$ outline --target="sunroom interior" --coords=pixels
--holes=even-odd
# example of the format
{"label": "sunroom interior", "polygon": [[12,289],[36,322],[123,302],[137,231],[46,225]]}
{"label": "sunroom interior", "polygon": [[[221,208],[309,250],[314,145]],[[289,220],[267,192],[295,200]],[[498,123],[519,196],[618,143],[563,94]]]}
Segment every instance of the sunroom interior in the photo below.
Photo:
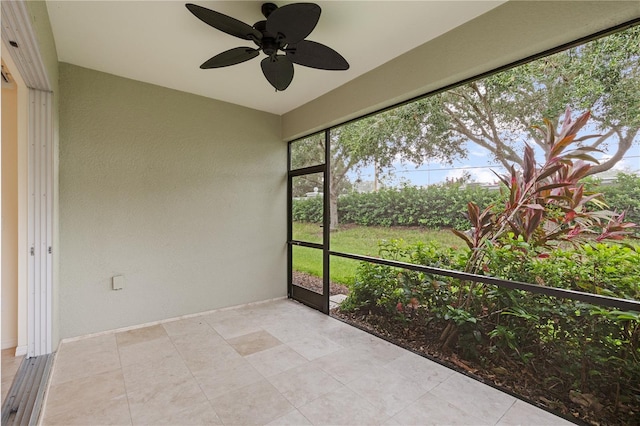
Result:
{"label": "sunroom interior", "polygon": [[[210,87],[196,87],[188,76],[170,75],[172,69],[146,76],[137,59],[108,56],[127,42],[153,61],[151,67],[160,68],[176,59],[170,47],[162,51],[144,31],[145,21],[108,21],[128,8],[127,2],[18,2],[28,21],[48,87],[35,88],[32,75],[21,75],[27,67],[5,28],[9,8],[3,3],[2,59],[17,81],[15,125],[20,133],[29,126],[29,88],[51,93],[48,127],[51,139],[50,202],[48,247],[50,284],[41,288],[48,305],[29,305],[29,252],[27,135],[16,139],[16,204],[15,246],[5,248],[5,228],[3,224],[3,269],[14,269],[14,276],[2,279],[2,348],[17,347],[16,354],[40,355],[56,351],[62,342],[104,335],[195,314],[291,296],[288,266],[288,142],[482,74],[640,18],[640,5],[634,1],[507,1],[474,2],[431,2],[412,7],[410,2],[382,2],[381,8],[415,7],[422,12],[461,14],[439,33],[419,32],[423,40],[412,40],[412,47],[383,53],[379,62],[359,67],[357,54],[347,58],[356,72],[343,78],[331,75],[324,85],[325,71],[297,72],[290,89],[276,93],[263,78],[256,63],[241,64],[242,73],[198,70],[199,61],[187,65],[202,74]],[[329,2],[320,2],[324,14],[320,21],[337,51],[370,42],[358,31],[358,14],[366,15],[372,2]],[[207,40],[232,38],[194,20],[180,2],[143,2],[144,7],[166,9],[198,29],[190,34],[192,43],[206,45],[199,53],[214,54]],[[104,14],[104,22],[119,22],[123,34],[136,33],[135,38],[116,38],[110,47],[108,37],[92,33],[91,19],[81,22],[82,13]],[[400,19],[377,16],[378,31],[402,43],[405,23]],[[229,13],[259,8],[261,2],[206,2],[201,5]],[[343,33],[336,25],[346,25],[344,45],[331,32]],[[46,335],[41,345],[31,341],[39,332]],[[6,250],[18,254],[5,266]],[[340,18],[343,6],[356,15]],[[36,306],[44,319],[30,311]],[[254,15],[237,18],[250,22]],[[3,156],[5,120],[3,113]]]}

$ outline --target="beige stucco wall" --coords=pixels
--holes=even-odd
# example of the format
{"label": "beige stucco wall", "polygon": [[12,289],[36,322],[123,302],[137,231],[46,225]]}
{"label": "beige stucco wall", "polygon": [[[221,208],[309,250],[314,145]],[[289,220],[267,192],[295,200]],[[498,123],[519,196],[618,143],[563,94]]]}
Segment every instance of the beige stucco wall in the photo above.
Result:
{"label": "beige stucco wall", "polygon": [[497,68],[630,20],[640,17],[640,1],[534,1],[512,0],[461,26],[415,49],[288,113],[283,116],[283,139],[290,140],[330,126],[429,92]]}
{"label": "beige stucco wall", "polygon": [[[60,263],[59,304],[60,337],[64,338],[286,295],[286,144],[282,143],[280,117],[274,115],[61,63],[60,68]],[[113,275],[124,275],[127,287],[120,291],[110,290]]]}
{"label": "beige stucco wall", "polygon": [[2,325],[1,334],[2,349],[14,347],[18,344],[18,226],[18,131],[17,88],[14,84],[13,88],[2,88],[1,95],[1,124],[1,158],[2,162],[1,191],[1,203],[2,207],[1,222],[2,229],[1,268],[1,321]]}

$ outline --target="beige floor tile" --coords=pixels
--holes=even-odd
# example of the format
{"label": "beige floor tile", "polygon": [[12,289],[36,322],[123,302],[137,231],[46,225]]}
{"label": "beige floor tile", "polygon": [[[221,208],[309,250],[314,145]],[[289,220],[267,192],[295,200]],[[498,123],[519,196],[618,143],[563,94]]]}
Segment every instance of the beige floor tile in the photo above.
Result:
{"label": "beige floor tile", "polygon": [[515,402],[516,398],[465,376],[459,373],[455,373],[440,384],[432,389],[430,393],[458,407],[467,413],[489,424],[495,424],[507,411]]}
{"label": "beige floor tile", "polygon": [[202,319],[211,325],[220,322],[228,320],[239,320],[242,318],[242,314],[240,313],[244,308],[233,308],[231,309],[219,310],[208,314],[202,315]]}
{"label": "beige floor tile", "polygon": [[50,387],[44,420],[44,425],[77,425],[100,424],[109,425],[130,424],[131,420],[125,388],[123,374],[119,371],[113,371],[78,379]]}
{"label": "beige floor tile", "polygon": [[294,407],[299,407],[308,403],[323,395],[341,387],[340,383],[318,367],[311,364],[306,364],[299,367],[281,373],[268,379]]}
{"label": "beige floor tile", "polygon": [[344,384],[348,383],[361,377],[364,375],[383,367],[384,363],[376,359],[369,353],[352,349],[343,349],[338,351],[314,360],[313,364],[321,368],[337,380]]}
{"label": "beige floor tile", "polygon": [[367,343],[370,339],[370,334],[351,326],[336,320],[333,327],[322,329],[319,334],[346,348],[351,347],[359,343]]}
{"label": "beige floor tile", "polygon": [[175,409],[168,409],[164,408],[156,412],[151,411],[147,413],[142,413],[134,419],[133,425],[178,425],[182,426],[215,425],[222,425],[221,421],[208,401],[189,404],[184,408],[180,407],[175,407]]}
{"label": "beige floor tile", "polygon": [[1,376],[3,383],[7,378],[12,380],[20,366],[21,363],[25,355],[16,357],[15,354],[15,348],[10,348],[2,350],[1,357],[1,370],[2,368]]}
{"label": "beige floor tile", "polygon": [[275,347],[283,343],[263,329],[252,333],[226,340],[240,355],[246,356]]}
{"label": "beige floor tile", "polygon": [[24,358],[24,356],[15,357],[15,348],[9,348],[7,349],[3,349],[1,353],[1,378],[0,385],[1,401],[4,402],[16,374]]}
{"label": "beige floor tile", "polygon": [[212,405],[225,425],[260,425],[265,424],[294,410],[294,408],[272,385],[265,380],[246,387],[229,392],[211,401]]}
{"label": "beige floor tile", "polygon": [[[106,343],[102,341],[94,347],[90,347],[89,342],[82,341],[67,343],[63,344],[60,350],[56,355],[54,373],[51,380],[53,385],[59,384],[80,378],[87,377],[106,372],[111,371],[119,370],[121,366],[119,353],[115,341],[115,337],[111,335],[110,343]],[[94,339],[86,339],[90,341]]]}
{"label": "beige floor tile", "polygon": [[422,425],[426,426],[435,425],[457,425],[466,426],[471,425],[478,426],[495,424],[475,416],[444,400],[428,392],[421,398],[411,404],[406,408],[401,411],[392,418],[397,424],[406,425]]}
{"label": "beige floor tile", "polygon": [[229,339],[262,330],[259,322],[248,320],[235,310],[230,311],[224,311],[205,316],[205,319],[216,332],[226,339]]}
{"label": "beige floor tile", "polygon": [[515,403],[500,420],[497,424],[499,426],[514,426],[518,425],[543,426],[569,426],[574,424],[570,422],[546,411],[538,408],[521,400],[516,400]]}
{"label": "beige floor tile", "polygon": [[42,426],[83,426],[94,425],[109,426],[107,425],[119,426],[132,425],[126,400],[124,402],[114,401],[109,401],[93,406],[91,410],[75,410],[53,416],[47,416],[42,422]]}
{"label": "beige floor tile", "polygon": [[322,396],[307,404],[297,409],[314,425],[379,425],[387,418],[382,411],[348,388],[343,386],[338,389]]}
{"label": "beige floor tile", "polygon": [[296,409],[268,423],[267,425],[272,426],[303,426],[312,425],[306,417]]}
{"label": "beige floor tile", "polygon": [[278,301],[171,322],[157,326],[66,343],[60,348],[43,424],[76,425],[111,424],[213,424],[489,424],[563,424],[563,420],[462,375],[291,301]]}
{"label": "beige floor tile", "polygon": [[62,343],[57,353],[59,355],[84,355],[117,349],[116,334],[112,333],[94,337],[84,338],[77,340]]}
{"label": "beige floor tile", "polygon": [[228,346],[225,340],[216,332],[211,327],[209,332],[203,332],[184,334],[171,335],[170,338],[180,353],[189,353],[204,350],[215,350],[222,346]]}
{"label": "beige floor tile", "polygon": [[381,423],[381,425],[386,426],[402,426],[402,423],[401,423],[393,418],[394,417],[389,417],[391,418],[388,418]]}
{"label": "beige floor tile", "polygon": [[144,363],[133,364],[125,366],[122,369],[127,391],[128,393],[149,387],[159,385],[170,386],[193,377],[182,358],[177,353],[170,356]]}
{"label": "beige floor tile", "polygon": [[169,336],[190,335],[197,335],[203,333],[205,334],[213,332],[212,328],[202,316],[201,316],[163,323],[162,325],[166,332]]}
{"label": "beige floor tile", "polygon": [[368,336],[369,338],[362,342],[355,344],[351,348],[357,351],[367,354],[372,358],[381,362],[388,363],[406,354],[406,350],[388,342],[374,336]]}
{"label": "beige floor tile", "polygon": [[127,393],[132,420],[134,424],[147,425],[160,424],[182,424],[181,418],[189,414],[189,411],[194,410],[194,420],[203,415],[209,424],[221,424],[215,412],[209,404],[207,399],[195,379],[190,376],[171,383],[148,384],[133,390],[127,389]]}
{"label": "beige floor tile", "polygon": [[261,381],[265,378],[243,358],[238,361],[224,363],[225,368],[221,369],[215,369],[203,370],[193,373],[199,385],[207,397],[212,400],[227,393]]}
{"label": "beige floor tile", "polygon": [[239,309],[235,311],[251,324],[256,324],[277,323],[283,321],[288,317],[295,314],[295,310],[289,310],[285,308],[283,304],[264,304]]}
{"label": "beige floor tile", "polygon": [[405,354],[385,365],[388,370],[395,372],[415,381],[420,383],[425,390],[430,390],[455,373],[454,371],[430,360],[410,352],[406,352]]}
{"label": "beige floor tile", "polygon": [[246,362],[240,354],[223,340],[215,346],[209,347],[204,346],[190,351],[181,350],[179,351],[187,366],[193,374],[199,373],[214,372],[227,370],[238,364]]}
{"label": "beige floor tile", "polygon": [[309,360],[313,360],[343,349],[340,345],[318,334],[307,332],[307,337],[306,337],[287,343],[287,345],[304,357]]}
{"label": "beige floor tile", "polygon": [[138,343],[125,345],[119,347],[119,352],[121,364],[124,367],[130,365],[141,363],[147,363],[178,354],[177,350],[169,338],[165,333],[165,337],[156,338],[152,340],[142,341]]}
{"label": "beige floor tile", "polygon": [[427,391],[413,380],[383,368],[373,370],[359,378],[347,384],[347,387],[353,390],[373,405],[383,410],[387,416],[392,416],[425,394]]}
{"label": "beige floor tile", "polygon": [[268,323],[262,324],[262,328],[277,338],[284,343],[288,343],[308,337],[311,330],[307,319],[303,320],[299,318],[288,318],[280,322]]}
{"label": "beige floor tile", "polygon": [[269,377],[304,364],[309,361],[286,345],[280,345],[275,347],[249,355],[245,357],[264,377]]}
{"label": "beige floor tile", "polygon": [[156,325],[152,326],[121,332],[116,334],[117,345],[121,348],[131,345],[167,337],[167,333],[162,325]]}

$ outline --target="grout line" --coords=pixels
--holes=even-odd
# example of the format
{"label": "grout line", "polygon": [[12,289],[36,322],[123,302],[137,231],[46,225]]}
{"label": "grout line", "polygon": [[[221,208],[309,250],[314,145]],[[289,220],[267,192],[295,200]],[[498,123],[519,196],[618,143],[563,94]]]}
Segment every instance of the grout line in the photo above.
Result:
{"label": "grout line", "polygon": [[120,345],[118,344],[117,337],[116,339],[114,335],[114,338],[116,346],[116,350],[118,354],[119,365],[119,369],[122,377],[126,400],[131,423],[133,426],[133,418],[131,410],[131,407],[129,399],[129,392],[127,388],[127,383],[124,374],[124,370],[123,370],[121,357],[120,350]]}
{"label": "grout line", "polygon": [[502,419],[503,418],[505,417],[507,413],[511,410],[518,400],[517,398],[514,398],[514,400],[511,404],[494,424],[495,425],[499,424]]}
{"label": "grout line", "polygon": [[[202,393],[202,394],[216,416],[220,423],[224,425],[222,419],[215,409],[203,388],[191,369],[187,363],[186,360],[176,345],[172,338],[172,336],[168,336],[171,343],[183,363],[189,372],[190,376],[191,376]],[[211,324],[210,325],[206,320],[202,321],[215,333],[219,335],[226,344],[226,340],[215,330]],[[199,316],[200,315],[195,315],[190,318]],[[186,334],[191,334],[190,332]]]}

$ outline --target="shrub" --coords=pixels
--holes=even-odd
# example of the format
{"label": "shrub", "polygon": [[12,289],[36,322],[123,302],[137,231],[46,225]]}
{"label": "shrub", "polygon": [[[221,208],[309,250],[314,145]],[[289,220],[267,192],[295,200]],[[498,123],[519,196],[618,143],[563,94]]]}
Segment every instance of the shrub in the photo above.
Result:
{"label": "shrub", "polygon": [[292,207],[292,216],[294,221],[299,222],[321,223],[323,218],[323,197],[317,197],[293,200]]}
{"label": "shrub", "polygon": [[[488,369],[529,368],[548,386],[548,400],[562,400],[569,393],[576,402],[583,396],[590,400],[589,410],[627,410],[631,419],[635,418],[640,396],[640,314],[603,308],[568,299],[562,299],[493,286],[476,286],[474,304],[463,308],[457,305],[458,294],[470,287],[454,279],[363,262],[340,310],[384,314],[406,323],[411,318],[431,327],[439,323],[439,328],[455,322],[459,337],[452,348],[467,358],[485,365]],[[501,246],[488,246],[486,268],[483,273],[501,278],[590,292],[624,298],[640,299],[640,254],[632,248],[604,243],[593,243],[575,247],[557,248],[541,256],[522,238],[510,234]],[[470,253],[467,249],[455,250],[441,247],[434,243],[406,244],[402,240],[380,241],[379,252],[381,257],[449,269],[463,270]]]}
{"label": "shrub", "polygon": [[[406,186],[398,189],[394,188],[382,189],[378,192],[364,193],[351,193],[338,197],[338,215],[340,223],[348,223],[366,226],[421,226],[433,229],[444,228],[466,229],[468,222],[465,216],[467,202],[472,201],[483,207],[496,202],[500,196],[499,191],[492,191],[485,188],[470,186],[465,187],[458,184],[444,184],[425,187]],[[312,222],[320,222],[322,218],[322,198],[293,200],[293,221]]]}
{"label": "shrub", "polygon": [[602,193],[606,202],[612,210],[619,212],[625,212],[625,220],[636,223],[640,223],[640,176],[632,174],[619,173],[613,183],[608,185],[598,185],[596,190]]}
{"label": "shrub", "polygon": [[[450,228],[465,230],[470,227],[467,217],[467,203],[471,201],[483,209],[492,204],[501,204],[502,197],[499,191],[487,189],[483,187],[448,183],[428,186],[424,188],[409,186],[383,189],[377,192],[367,193],[352,193],[340,196],[338,203],[339,222],[368,226],[421,226],[432,229]],[[585,180],[586,192],[600,192],[609,209],[618,212],[625,212],[625,221],[640,223],[640,176],[631,174],[619,173],[613,184],[601,185],[598,180],[590,177]],[[293,202],[293,221],[318,223],[322,221],[322,196],[308,199],[298,199]],[[640,229],[636,229],[635,233],[640,233]]]}

